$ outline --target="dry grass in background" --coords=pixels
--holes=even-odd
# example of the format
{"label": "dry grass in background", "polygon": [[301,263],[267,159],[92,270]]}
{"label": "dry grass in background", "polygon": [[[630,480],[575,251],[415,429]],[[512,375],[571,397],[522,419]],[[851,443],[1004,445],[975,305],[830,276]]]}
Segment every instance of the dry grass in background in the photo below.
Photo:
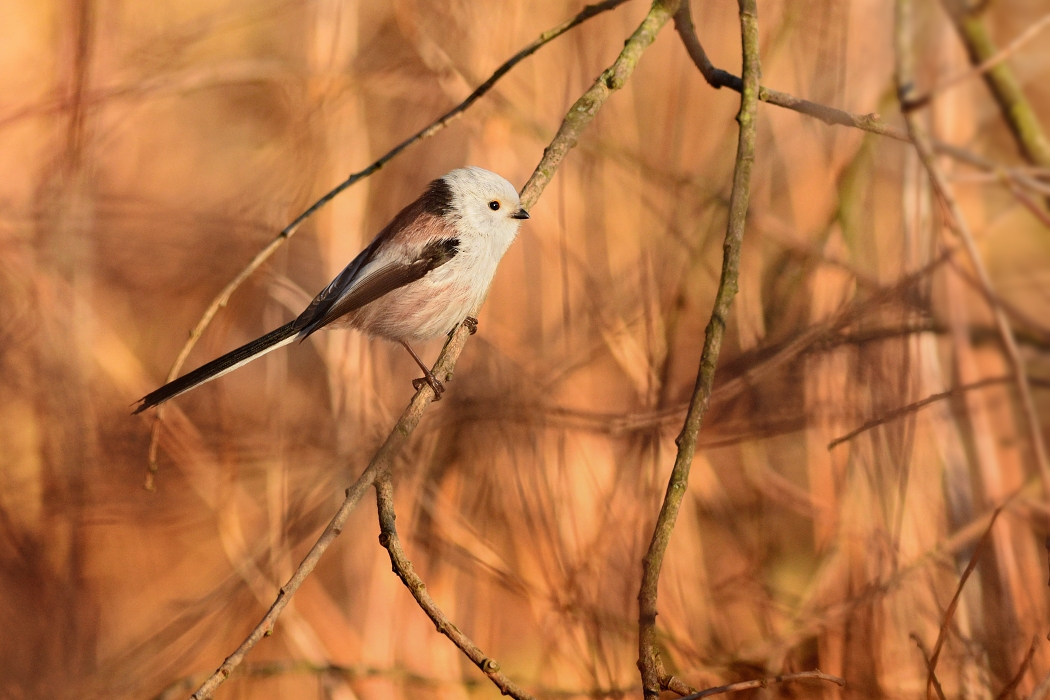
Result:
{"label": "dry grass in background", "polygon": [[[312,200],[459,101],[517,48],[581,9],[581,2],[398,2],[198,0],[170,3],[74,1],[0,4],[0,698],[184,697],[254,625],[406,403],[416,370],[401,349],[348,332],[323,333],[176,400],[162,432],[157,493],[142,491],[150,422],[130,415],[129,404],[159,383],[205,306],[266,242]],[[910,146],[760,104],[757,156],[740,283],[712,405],[662,578],[659,620],[664,661],[675,675],[698,687],[816,667],[847,679],[846,688],[794,684],[756,693],[916,699],[926,694],[926,666],[914,636],[928,649],[991,511],[1010,498],[962,594],[937,670],[948,697],[995,698],[1017,672],[1034,638],[1035,655],[1014,693],[1026,697],[1050,670],[1043,502],[1010,382],[988,383],[897,416],[829,450],[828,443],[869,421],[942,391],[1011,374],[966,257],[941,258],[956,242]],[[641,563],[670,468],[718,277],[736,134],[737,93],[709,89],[668,27],[623,90],[611,99],[556,176],[505,260],[445,399],[430,410],[395,467],[400,532],[410,556],[443,610],[517,681],[543,698],[638,696],[636,598]],[[516,68],[462,119],[334,200],[233,297],[189,359],[192,367],[288,320],[430,179],[468,162],[523,183],[569,106],[616,54],[647,8],[637,0],[577,28]],[[391,572],[371,503],[364,503],[276,627],[217,698],[496,697],[497,691],[431,625]],[[901,124],[893,89],[893,7],[881,1],[759,2],[764,86]],[[1042,416],[1050,413],[1050,297],[1050,230],[995,176],[943,161],[1018,335]],[[1007,165],[1026,165],[986,86],[974,77],[937,96],[927,113],[935,136]],[[918,80],[924,90],[970,65],[946,12],[934,4],[919,7]],[[701,38],[715,65],[739,73],[739,35],[734,4],[705,2],[692,7]],[[1008,58],[1038,115],[1050,111],[1050,33]],[[1034,0],[999,0],[983,16],[1001,47],[1041,18],[1047,7]]]}

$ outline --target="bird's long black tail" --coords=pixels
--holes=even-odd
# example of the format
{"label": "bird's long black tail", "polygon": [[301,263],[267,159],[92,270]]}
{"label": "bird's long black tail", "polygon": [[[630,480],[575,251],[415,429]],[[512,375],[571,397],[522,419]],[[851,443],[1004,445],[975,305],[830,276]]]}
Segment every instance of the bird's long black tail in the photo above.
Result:
{"label": "bird's long black tail", "polygon": [[133,413],[137,414],[231,371],[293,340],[300,331],[293,321],[192,371],[166,384],[142,398]]}

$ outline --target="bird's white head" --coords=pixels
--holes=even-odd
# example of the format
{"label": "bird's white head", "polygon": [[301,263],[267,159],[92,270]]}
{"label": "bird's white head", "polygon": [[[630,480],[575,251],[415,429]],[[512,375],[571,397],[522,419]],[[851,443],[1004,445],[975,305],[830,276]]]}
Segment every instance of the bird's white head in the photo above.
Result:
{"label": "bird's white head", "polygon": [[495,173],[473,165],[451,171],[441,178],[451,192],[451,214],[458,219],[456,224],[459,229],[477,232],[489,240],[496,250],[498,256],[502,256],[515,237],[522,220],[529,218],[529,214],[521,207],[519,195],[509,181]]}

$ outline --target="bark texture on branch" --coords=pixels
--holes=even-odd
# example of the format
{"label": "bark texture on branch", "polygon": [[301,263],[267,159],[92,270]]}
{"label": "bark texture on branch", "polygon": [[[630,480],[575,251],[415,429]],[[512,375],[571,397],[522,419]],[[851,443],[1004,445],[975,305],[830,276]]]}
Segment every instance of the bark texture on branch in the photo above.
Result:
{"label": "bark texture on branch", "polygon": [[757,108],[760,72],[756,0],[738,0],[744,60],[740,110],[738,114],[739,134],[726,234],[724,239],[722,271],[711,316],[707,328],[696,383],[683,429],[678,438],[678,451],[647,553],[643,559],[642,580],[639,593],[639,666],[645,699],[658,700],[662,679],[665,675],[657,647],[656,617],[659,579],[665,554],[688,483],[691,465],[696,451],[699,431],[710,400],[716,368],[732,303],[738,289],[739,260],[749,200],[751,172],[754,163]]}

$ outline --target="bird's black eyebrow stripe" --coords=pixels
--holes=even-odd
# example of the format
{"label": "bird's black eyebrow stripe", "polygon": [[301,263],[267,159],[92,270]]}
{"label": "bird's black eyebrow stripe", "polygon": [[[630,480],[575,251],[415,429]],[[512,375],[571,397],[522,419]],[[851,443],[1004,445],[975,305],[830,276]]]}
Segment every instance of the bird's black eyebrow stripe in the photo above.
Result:
{"label": "bird's black eyebrow stripe", "polygon": [[452,211],[453,194],[450,186],[442,177],[431,182],[421,199],[423,210],[428,213],[440,216],[444,216]]}

